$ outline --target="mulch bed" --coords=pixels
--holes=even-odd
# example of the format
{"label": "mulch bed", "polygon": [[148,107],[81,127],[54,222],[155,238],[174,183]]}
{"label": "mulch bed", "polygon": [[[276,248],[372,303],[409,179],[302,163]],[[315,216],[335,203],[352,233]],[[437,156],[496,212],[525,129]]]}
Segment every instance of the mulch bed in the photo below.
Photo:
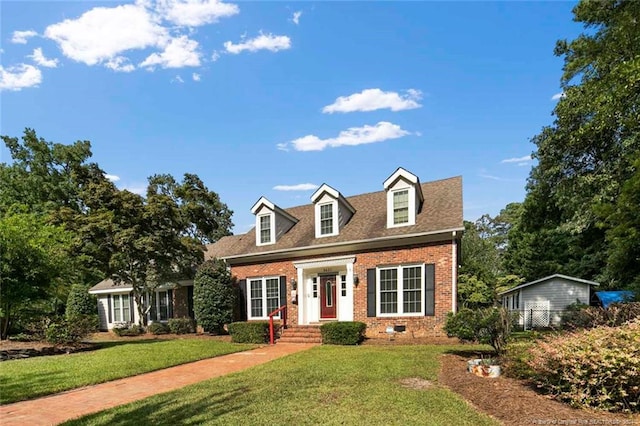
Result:
{"label": "mulch bed", "polygon": [[576,409],[552,399],[548,396],[537,393],[535,389],[522,380],[513,379],[502,376],[498,378],[481,378],[467,372],[467,360],[477,358],[477,353],[444,354],[441,358],[441,370],[438,380],[439,384],[448,388],[464,397],[472,406],[496,419],[506,425],[527,425],[536,424],[559,425],[635,425],[640,424],[640,414],[635,416],[600,412],[583,409]]}

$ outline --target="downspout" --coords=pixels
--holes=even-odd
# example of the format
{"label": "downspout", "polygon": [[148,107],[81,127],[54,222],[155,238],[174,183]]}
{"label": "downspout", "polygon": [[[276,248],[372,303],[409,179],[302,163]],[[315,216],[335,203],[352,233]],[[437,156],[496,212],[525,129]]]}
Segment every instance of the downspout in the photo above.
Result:
{"label": "downspout", "polygon": [[454,314],[457,312],[457,266],[458,262],[457,255],[457,244],[456,231],[452,231],[452,263],[451,267],[452,279],[452,299],[451,301],[452,305],[451,309]]}

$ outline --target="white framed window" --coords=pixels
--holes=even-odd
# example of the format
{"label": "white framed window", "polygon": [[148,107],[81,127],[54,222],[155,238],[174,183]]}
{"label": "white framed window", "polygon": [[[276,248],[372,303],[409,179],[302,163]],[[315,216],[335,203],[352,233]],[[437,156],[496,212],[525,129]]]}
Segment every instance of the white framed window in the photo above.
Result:
{"label": "white framed window", "polygon": [[152,292],[149,298],[149,306],[148,321],[168,321],[172,316],[173,306],[172,291],[168,290],[157,290]]}
{"label": "white framed window", "polygon": [[[267,319],[269,314],[280,307],[280,277],[263,277],[261,278],[252,278],[247,280],[248,284],[247,288],[248,298],[247,296],[248,308],[247,306],[248,319]],[[280,318],[279,312],[274,318]]]}
{"label": "white framed window", "polygon": [[260,229],[260,244],[266,244],[271,243],[271,218],[269,214],[265,215],[259,215]]}
{"label": "white framed window", "polygon": [[333,233],[333,203],[329,203],[320,205],[320,235],[329,235]]}
{"label": "white framed window", "polygon": [[393,191],[393,225],[400,225],[409,223],[409,189],[402,189],[404,190]]}
{"label": "white framed window", "polygon": [[130,296],[127,294],[117,294],[112,296],[113,306],[113,318],[114,322],[131,322],[131,315]]}
{"label": "white framed window", "polygon": [[425,283],[424,276],[424,264],[418,265],[402,265],[390,267],[383,267],[377,268],[377,315],[382,317],[387,316],[423,316],[425,311],[424,306]]}

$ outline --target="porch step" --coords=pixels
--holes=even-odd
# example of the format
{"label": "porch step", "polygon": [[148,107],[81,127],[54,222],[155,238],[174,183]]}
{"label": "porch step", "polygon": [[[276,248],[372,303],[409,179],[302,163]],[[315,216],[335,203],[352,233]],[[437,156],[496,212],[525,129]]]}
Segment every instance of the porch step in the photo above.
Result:
{"label": "porch step", "polygon": [[277,342],[290,343],[321,343],[322,339],[320,329],[318,326],[290,326],[283,330]]}

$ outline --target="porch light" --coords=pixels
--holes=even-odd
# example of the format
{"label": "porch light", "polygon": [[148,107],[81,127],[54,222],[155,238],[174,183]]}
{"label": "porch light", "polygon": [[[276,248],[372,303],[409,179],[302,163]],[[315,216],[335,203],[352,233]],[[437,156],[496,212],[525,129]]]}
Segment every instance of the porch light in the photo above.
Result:
{"label": "porch light", "polygon": [[297,288],[297,282],[295,278],[291,278],[290,282],[292,289],[292,290],[296,290]]}
{"label": "porch light", "polygon": [[357,274],[355,274],[353,280],[355,286],[357,287],[359,283],[359,278]]}

